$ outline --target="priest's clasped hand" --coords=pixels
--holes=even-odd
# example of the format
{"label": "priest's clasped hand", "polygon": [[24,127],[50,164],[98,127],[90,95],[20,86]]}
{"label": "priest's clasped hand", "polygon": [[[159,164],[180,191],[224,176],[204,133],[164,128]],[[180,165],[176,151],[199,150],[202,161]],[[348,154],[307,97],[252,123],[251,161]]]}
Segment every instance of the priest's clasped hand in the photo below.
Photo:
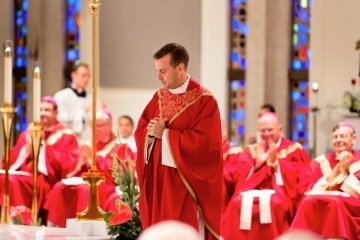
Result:
{"label": "priest's clasped hand", "polygon": [[151,119],[147,126],[147,131],[149,136],[154,136],[161,139],[164,131],[166,127],[166,122],[169,120],[160,118],[153,118],[155,119]]}

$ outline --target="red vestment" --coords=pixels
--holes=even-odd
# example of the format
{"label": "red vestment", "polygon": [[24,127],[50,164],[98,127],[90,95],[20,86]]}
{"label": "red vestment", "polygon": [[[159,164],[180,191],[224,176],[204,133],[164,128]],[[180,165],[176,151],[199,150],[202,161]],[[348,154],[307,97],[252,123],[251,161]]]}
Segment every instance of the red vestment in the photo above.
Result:
{"label": "red vestment", "polygon": [[[216,100],[211,96],[209,92],[192,79],[190,79],[186,92],[179,94],[172,94],[169,90],[160,89],[146,107],[140,118],[135,135],[138,148],[138,154],[136,166],[140,189],[140,198],[139,207],[142,224],[144,229],[158,222],[171,219],[187,223],[199,230],[199,217],[205,226],[205,239],[214,239],[219,237],[221,208],[222,180],[221,133],[221,128],[219,112]],[[147,137],[147,126],[150,120],[159,117],[168,120],[162,139]],[[165,158],[161,152],[166,150],[170,151],[171,166],[164,164]],[[154,145],[148,145],[152,140]]]}
{"label": "red vestment", "polygon": [[[232,172],[232,178],[236,183],[235,193],[232,198],[222,217],[221,231],[221,235],[224,240],[241,239],[273,239],[287,230],[294,212],[294,206],[299,197],[298,194],[305,191],[304,186],[310,184],[311,176],[311,172],[309,166],[309,158],[300,144],[281,138],[281,145],[277,148],[278,170],[277,174],[280,174],[282,178],[282,183],[277,183],[273,167],[268,166],[265,162],[258,170],[252,170],[257,157],[257,143],[247,147],[241,155],[236,170]],[[253,198],[253,202],[251,220],[249,228],[240,228],[241,224],[240,218],[244,195],[252,192],[249,190],[270,190],[274,190],[270,198],[270,209],[264,209],[271,211],[271,221],[261,222],[261,214],[259,203],[261,198],[257,195]],[[304,180],[300,180],[302,176],[306,176],[306,185]],[[256,194],[262,194],[261,191]]]}
{"label": "red vestment", "polygon": [[[347,194],[341,195],[343,184],[346,184],[346,176],[345,180],[341,181],[330,187],[324,185],[323,190],[328,192],[313,194],[309,194],[303,198],[296,215],[290,228],[308,229],[324,237],[331,238],[360,239],[360,199]],[[314,183],[318,183],[323,180],[323,176],[327,176],[338,163],[338,161],[334,152],[329,154],[321,156],[312,161],[311,166],[314,173]],[[360,181],[360,153],[353,151],[353,158],[349,176],[353,175],[359,187]],[[313,193],[317,187],[315,184]],[[329,191],[327,190],[334,190],[338,192]]]}
{"label": "red vestment", "polygon": [[[42,142],[41,148],[45,148],[45,161],[47,172],[47,176],[39,171],[37,180],[38,190],[38,203],[39,209],[43,206],[46,195],[54,184],[68,174],[76,164],[78,159],[78,143],[76,138],[72,131],[64,127],[58,122],[51,131],[45,133],[45,138]],[[29,156],[24,157],[24,161],[18,170],[30,173],[30,176],[14,175],[9,175],[9,179],[10,185],[9,192],[10,206],[20,206],[22,205],[31,208],[32,197],[33,193],[33,158],[31,153]],[[10,154],[9,165],[14,164],[19,157],[19,155],[26,143],[26,132],[23,132],[19,137],[15,146],[11,149]],[[3,198],[4,175],[0,175],[1,199]],[[1,200],[0,204],[2,205],[3,201]]]}
{"label": "red vestment", "polygon": [[[75,218],[77,213],[84,211],[88,204],[88,197],[89,185],[86,183],[75,185],[65,185],[61,180],[53,187],[48,195],[44,208],[48,210],[48,221],[60,227],[66,227],[66,219],[71,218]],[[131,159],[133,155],[130,149],[125,145],[120,145],[115,142],[114,137],[105,142],[96,142],[97,157],[96,161],[97,169],[105,174],[105,182],[100,183],[98,188],[99,204],[104,211],[109,210],[104,207],[109,196],[115,191],[116,185],[112,176],[113,160],[111,154],[117,152],[119,159],[125,159],[128,155]]]}
{"label": "red vestment", "polygon": [[223,139],[222,144],[223,167],[223,178],[224,182],[223,191],[223,196],[222,207],[223,211],[224,211],[234,192],[235,188],[235,182],[233,178],[231,173],[234,172],[240,159],[241,154],[243,150],[241,147],[233,146],[233,144],[229,141],[227,139]]}

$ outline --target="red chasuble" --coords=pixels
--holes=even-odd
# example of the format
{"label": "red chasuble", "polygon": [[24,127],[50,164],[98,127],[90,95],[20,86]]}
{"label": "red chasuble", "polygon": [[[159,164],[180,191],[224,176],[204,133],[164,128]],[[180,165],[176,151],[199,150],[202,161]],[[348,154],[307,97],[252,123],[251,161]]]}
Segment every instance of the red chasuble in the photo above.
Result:
{"label": "red chasuble", "polygon": [[[66,176],[76,165],[78,157],[78,145],[77,140],[72,131],[64,127],[58,122],[54,127],[52,131],[46,133],[42,148],[45,147],[45,162],[48,175],[38,172],[38,199],[39,209],[43,206],[46,195],[54,184]],[[9,197],[11,206],[20,206],[22,205],[31,208],[33,188],[33,179],[32,175],[33,171],[33,159],[32,154],[24,157],[24,163],[17,170],[28,172],[31,176],[17,175],[9,175],[10,185],[10,192]],[[23,132],[19,137],[16,144],[10,151],[10,167],[18,158],[22,148],[25,146],[26,141],[25,137],[27,132]],[[2,204],[3,193],[4,175],[0,175],[1,200],[0,204]]]}
{"label": "red chasuble", "polygon": [[[360,200],[358,197],[360,193],[355,197],[342,191],[344,185],[346,186],[349,177],[353,177],[354,183],[355,185],[360,186],[360,153],[353,151],[353,160],[349,169],[351,174],[329,187],[324,184],[324,193],[318,192],[319,193],[314,192],[316,187],[314,186],[312,194],[305,196],[300,205],[297,213],[291,226],[291,228],[296,229],[297,228],[310,230],[324,237],[331,238],[342,238],[351,240],[360,239]],[[335,152],[329,154],[320,156],[310,163],[314,173],[314,183],[318,183],[323,177],[329,174],[339,161],[335,159],[336,157]]]}
{"label": "red chasuble", "polygon": [[[77,213],[84,211],[88,204],[88,197],[89,185],[86,183],[82,183],[75,185],[65,185],[61,180],[53,187],[48,195],[44,208],[48,210],[48,220],[52,223],[60,227],[66,227],[66,219],[71,218],[75,218]],[[126,144],[118,145],[112,136],[107,142],[98,142],[96,146],[97,151],[96,155],[97,159],[96,158],[97,169],[105,174],[105,182],[100,183],[98,188],[99,204],[104,211],[110,210],[105,208],[106,203],[108,199],[115,191],[116,185],[112,176],[113,159],[111,155],[112,153],[117,152],[119,159],[127,159],[128,155],[132,159],[133,154]],[[91,166],[87,166],[88,170]]]}
{"label": "red chasuble", "polygon": [[[277,174],[281,174],[282,184],[276,180],[274,169],[266,164],[255,171],[253,169],[257,155],[257,144],[251,145],[245,149],[241,156],[235,171],[232,173],[232,177],[236,183],[235,193],[232,198],[222,217],[221,231],[221,235],[224,240],[241,239],[267,239],[271,240],[285,232],[289,227],[291,219],[294,213],[294,206],[301,192],[305,191],[304,186],[310,184],[311,176],[311,172],[309,166],[309,158],[300,144],[281,138],[281,144],[277,149],[278,169]],[[250,194],[254,195],[251,201],[250,210],[247,202],[242,210],[245,193],[247,199]],[[268,198],[268,204],[260,205],[261,199]],[[263,219],[264,211],[271,215],[271,219],[264,217]],[[271,192],[270,196],[263,196],[264,189],[266,193]],[[246,210],[251,212],[248,214],[242,213]],[[300,179],[305,176],[306,178],[306,184],[304,179]]]}
{"label": "red chasuble", "polygon": [[232,172],[234,172],[238,165],[237,164],[241,157],[241,154],[243,150],[241,147],[233,146],[233,144],[226,139],[223,139],[222,144],[223,166],[223,177],[224,181],[223,192],[223,198],[222,207],[223,211],[224,211],[234,192],[235,188],[235,182],[232,176]]}
{"label": "red chasuble", "polygon": [[[146,107],[140,118],[135,135],[138,148],[138,154],[136,166],[140,188],[140,200],[139,205],[142,224],[144,229],[158,222],[171,219],[181,221],[189,224],[201,231],[204,228],[199,229],[199,217],[205,226],[205,239],[218,239],[220,230],[221,199],[222,187],[221,126],[217,102],[209,92],[191,78],[186,92],[181,94],[173,94],[165,89],[160,89]],[[162,139],[148,137],[146,127],[150,120],[159,117],[169,119]],[[162,146],[167,146],[171,156],[173,166],[163,165]],[[153,140],[153,145],[149,144]]]}

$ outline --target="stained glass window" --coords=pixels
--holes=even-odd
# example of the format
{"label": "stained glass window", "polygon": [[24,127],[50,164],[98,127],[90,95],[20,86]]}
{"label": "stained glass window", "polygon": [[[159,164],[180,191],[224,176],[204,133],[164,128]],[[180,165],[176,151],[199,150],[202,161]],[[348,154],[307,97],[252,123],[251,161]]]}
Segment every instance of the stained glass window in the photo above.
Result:
{"label": "stained glass window", "polygon": [[248,33],[248,26],[246,20],[246,0],[232,0],[232,8],[231,31],[231,67],[234,69],[246,69],[245,47],[246,41],[246,37]]}
{"label": "stained glass window", "polygon": [[245,45],[246,47],[246,37],[248,33],[248,26],[246,20],[246,8],[247,0],[231,0],[231,11],[230,54],[229,85],[230,93],[229,91],[230,101],[229,111],[230,119],[230,141],[237,145],[244,145],[245,121],[245,117],[246,113],[245,108],[245,80],[246,58]]}
{"label": "stained glass window", "polygon": [[292,41],[293,48],[292,57],[292,69],[297,70],[305,69],[309,69],[310,65],[311,52],[309,47],[310,35],[310,14],[311,0],[294,0],[293,13],[293,18]]}
{"label": "stained glass window", "polygon": [[309,84],[309,75],[308,71],[310,67],[311,53],[309,44],[310,40],[310,19],[311,21],[310,10],[312,4],[312,0],[293,0],[293,14],[292,37],[292,58],[290,75],[291,95],[291,139],[298,142],[302,143],[305,148],[309,149],[308,143],[309,141]]}
{"label": "stained glass window", "polygon": [[245,80],[231,80],[231,87],[230,94],[231,98],[230,107],[230,130],[231,142],[236,145],[243,145],[245,130]]}
{"label": "stained glass window", "polygon": [[27,81],[26,70],[28,63],[28,59],[27,38],[28,30],[27,21],[28,7],[29,3],[28,0],[16,0],[14,8],[15,9],[14,24],[15,35],[14,48],[14,82],[15,100],[14,102],[17,109],[15,116],[15,139],[26,129],[28,124],[28,120],[26,116],[27,112],[26,103],[28,98],[27,93]]}
{"label": "stained glass window", "polygon": [[309,101],[308,103],[309,95],[309,83],[306,79],[305,81],[293,82],[291,88],[292,110],[292,118],[291,116],[292,121],[291,126],[292,124],[292,129],[291,136],[292,140],[302,143],[304,148],[308,149],[309,132],[308,125]]}
{"label": "stained glass window", "polygon": [[79,57],[80,59],[80,31],[79,33],[81,19],[80,18],[81,1],[77,0],[67,0],[67,7],[66,30],[66,57],[65,55],[66,63],[66,69],[65,74],[68,82],[70,79],[70,75],[71,69],[80,62]]}

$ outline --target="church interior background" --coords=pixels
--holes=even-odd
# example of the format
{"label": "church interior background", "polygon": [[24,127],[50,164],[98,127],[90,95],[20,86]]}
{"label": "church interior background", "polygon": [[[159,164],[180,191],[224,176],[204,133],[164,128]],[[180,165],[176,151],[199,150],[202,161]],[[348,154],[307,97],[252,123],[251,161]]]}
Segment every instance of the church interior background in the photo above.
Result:
{"label": "church interior background", "polygon": [[[229,136],[234,143],[243,145],[246,134],[255,132],[257,125],[257,113],[260,106],[266,102],[274,105],[284,127],[284,134],[293,140],[301,142],[309,151],[316,149],[315,154],[325,153],[330,146],[330,134],[333,124],[345,118],[357,122],[357,118],[349,115],[349,111],[341,105],[344,91],[359,91],[359,86],[351,86],[351,78],[359,82],[359,51],[355,50],[356,43],[360,38],[360,24],[358,20],[359,0],[340,1],[326,0],[285,0],[259,1],[255,0],[201,1],[186,0],[130,1],[108,0],[101,3],[98,27],[99,31],[99,97],[116,117],[127,113],[137,121],[145,105],[160,86],[156,79],[152,55],[159,47],[168,42],[179,42],[188,48],[190,55],[189,74],[213,92],[218,101],[222,117],[226,120],[229,126]],[[13,66],[14,86],[14,103],[17,108],[15,128],[15,136],[26,128],[32,117],[32,77],[35,64],[39,65],[42,71],[41,95],[52,95],[68,84],[70,67],[79,62],[92,63],[91,46],[91,17],[86,0],[16,0],[0,2],[0,41],[14,40],[15,53]],[[3,57],[0,61],[0,74],[4,70]],[[316,93],[312,88],[314,82],[320,87]],[[310,110],[315,108],[319,109],[315,113]],[[0,154],[5,153],[0,146]],[[316,143],[313,135],[316,130]],[[0,106],[4,104],[0,97]],[[2,80],[0,86],[4,89]],[[3,136],[0,145],[3,146]]]}

